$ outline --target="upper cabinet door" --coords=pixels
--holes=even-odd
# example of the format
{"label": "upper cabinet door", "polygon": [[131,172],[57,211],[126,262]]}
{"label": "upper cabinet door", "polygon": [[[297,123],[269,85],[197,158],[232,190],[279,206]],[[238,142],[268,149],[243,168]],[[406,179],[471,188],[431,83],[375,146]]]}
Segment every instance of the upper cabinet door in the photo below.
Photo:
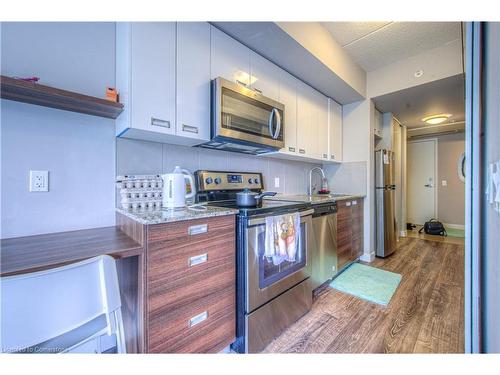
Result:
{"label": "upper cabinet door", "polygon": [[210,136],[210,25],[205,22],[177,22],[177,29],[177,113],[176,134],[185,137],[198,139],[202,141],[209,140]]}
{"label": "upper cabinet door", "polygon": [[331,99],[329,99],[330,105],[329,128],[329,154],[330,160],[342,161],[342,106]]}
{"label": "upper cabinet door", "polygon": [[258,91],[263,95],[274,100],[278,101],[280,92],[280,68],[268,60],[252,51],[250,51],[250,69],[251,77],[250,82],[253,89]]}
{"label": "upper cabinet door", "polygon": [[131,93],[131,127],[166,134],[175,134],[175,85],[176,39],[174,22],[139,22],[130,24],[130,43],[131,79],[130,83]]}
{"label": "upper cabinet door", "polygon": [[329,98],[318,92],[317,93],[318,122],[318,134],[317,138],[318,142],[318,153],[320,158],[325,160],[329,160],[329,124],[328,120],[329,112]]}
{"label": "upper cabinet door", "polygon": [[239,82],[245,85],[250,85],[250,50],[246,47],[218,29],[210,25],[211,29],[211,79],[222,77],[233,82]]}
{"label": "upper cabinet door", "polygon": [[297,89],[297,143],[298,153],[305,156],[316,157],[317,118],[316,113],[314,99],[314,89],[302,82],[298,80]]}
{"label": "upper cabinet door", "polygon": [[286,71],[280,69],[280,83],[279,102],[285,105],[284,116],[284,121],[285,127],[284,129],[285,151],[290,152],[298,152],[297,145],[297,88],[298,80]]}

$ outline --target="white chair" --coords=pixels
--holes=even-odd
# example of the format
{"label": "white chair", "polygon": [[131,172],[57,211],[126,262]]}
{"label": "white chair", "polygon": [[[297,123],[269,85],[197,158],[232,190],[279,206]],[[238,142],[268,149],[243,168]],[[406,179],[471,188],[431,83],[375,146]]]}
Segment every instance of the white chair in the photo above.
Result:
{"label": "white chair", "polygon": [[114,258],[107,256],[101,256],[56,268],[33,273],[4,277],[0,279],[1,289],[1,326],[0,341],[1,353],[100,353],[116,346],[116,353],[126,353],[118,280]]}

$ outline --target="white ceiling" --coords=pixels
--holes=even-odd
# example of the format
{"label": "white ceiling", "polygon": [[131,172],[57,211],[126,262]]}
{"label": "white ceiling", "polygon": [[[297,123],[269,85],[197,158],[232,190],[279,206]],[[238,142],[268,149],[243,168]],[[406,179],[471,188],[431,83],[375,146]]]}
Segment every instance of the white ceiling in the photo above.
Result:
{"label": "white ceiling", "polygon": [[420,85],[378,97],[373,98],[376,108],[382,112],[392,112],[402,124],[407,126],[409,129],[428,126],[432,126],[421,121],[421,119],[427,116],[444,113],[449,113],[453,115],[448,122],[465,121],[464,77],[462,74],[454,76]]}
{"label": "white ceiling", "polygon": [[322,24],[348,53],[364,70],[368,72],[397,61],[461,38],[460,31],[460,22],[323,22]]}

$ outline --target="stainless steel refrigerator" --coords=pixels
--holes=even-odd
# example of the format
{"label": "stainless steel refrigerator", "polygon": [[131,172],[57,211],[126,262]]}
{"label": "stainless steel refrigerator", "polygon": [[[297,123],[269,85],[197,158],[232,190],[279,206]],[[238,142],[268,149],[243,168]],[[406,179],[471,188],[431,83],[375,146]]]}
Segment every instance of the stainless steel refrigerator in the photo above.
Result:
{"label": "stainless steel refrigerator", "polygon": [[396,251],[397,245],[397,223],[395,213],[396,186],[394,182],[394,166],[395,162],[394,153],[389,150],[382,149],[375,152],[375,192],[376,214],[376,255],[380,257],[385,257]]}

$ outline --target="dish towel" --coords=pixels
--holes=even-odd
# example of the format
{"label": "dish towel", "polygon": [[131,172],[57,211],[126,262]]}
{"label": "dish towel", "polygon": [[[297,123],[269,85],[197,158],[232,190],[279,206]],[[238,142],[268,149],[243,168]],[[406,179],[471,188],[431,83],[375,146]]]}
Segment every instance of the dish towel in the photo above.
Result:
{"label": "dish towel", "polygon": [[295,262],[298,247],[300,243],[300,216],[297,212],[293,214],[289,214],[269,217],[266,217],[265,254],[264,255],[267,260],[275,265],[279,265],[285,261],[291,262]]}

